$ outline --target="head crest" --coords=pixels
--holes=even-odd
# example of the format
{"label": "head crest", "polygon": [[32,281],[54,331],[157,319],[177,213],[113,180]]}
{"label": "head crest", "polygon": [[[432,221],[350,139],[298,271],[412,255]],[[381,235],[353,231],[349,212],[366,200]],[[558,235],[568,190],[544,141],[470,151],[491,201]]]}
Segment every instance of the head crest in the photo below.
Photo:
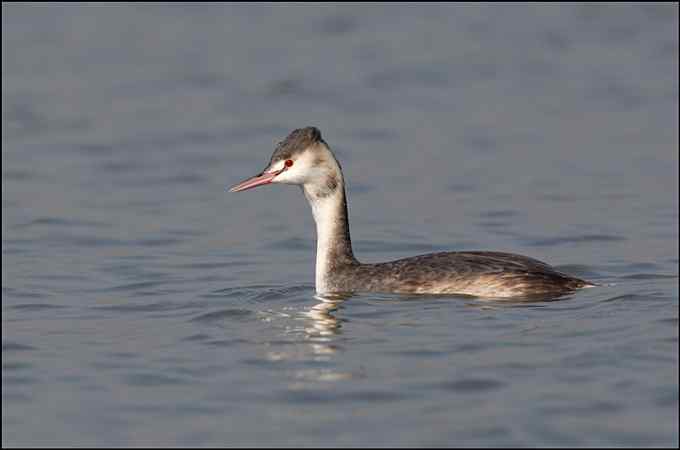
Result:
{"label": "head crest", "polygon": [[272,156],[271,162],[273,162],[284,159],[288,159],[298,154],[310,146],[323,141],[320,131],[315,127],[305,127],[307,128],[296,129],[291,132],[285,139],[278,144]]}

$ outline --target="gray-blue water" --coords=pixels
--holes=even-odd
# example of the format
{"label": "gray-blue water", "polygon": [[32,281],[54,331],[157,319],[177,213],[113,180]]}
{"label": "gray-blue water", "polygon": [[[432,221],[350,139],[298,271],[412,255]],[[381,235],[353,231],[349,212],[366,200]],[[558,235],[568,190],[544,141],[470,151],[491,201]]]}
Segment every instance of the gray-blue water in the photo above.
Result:
{"label": "gray-blue water", "polygon": [[[7,445],[66,445],[491,446],[678,445],[678,5],[392,6],[26,6],[2,4],[2,444]],[[263,169],[277,141],[295,127],[317,125],[342,163],[346,177],[355,254],[363,261],[374,262],[434,251],[467,249],[509,251],[535,257],[603,285],[554,302],[514,303],[459,298],[358,295],[334,304],[314,298],[314,226],[308,206],[298,188],[273,186],[231,195],[224,188]]]}

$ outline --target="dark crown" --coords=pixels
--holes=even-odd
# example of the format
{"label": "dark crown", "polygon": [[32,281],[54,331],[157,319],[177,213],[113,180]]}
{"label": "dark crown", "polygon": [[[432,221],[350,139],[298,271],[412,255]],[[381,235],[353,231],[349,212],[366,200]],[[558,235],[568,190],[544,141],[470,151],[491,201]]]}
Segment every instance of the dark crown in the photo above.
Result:
{"label": "dark crown", "polygon": [[298,154],[313,144],[323,141],[320,131],[315,127],[307,127],[293,130],[285,139],[278,144],[272,156],[271,162],[288,159]]}

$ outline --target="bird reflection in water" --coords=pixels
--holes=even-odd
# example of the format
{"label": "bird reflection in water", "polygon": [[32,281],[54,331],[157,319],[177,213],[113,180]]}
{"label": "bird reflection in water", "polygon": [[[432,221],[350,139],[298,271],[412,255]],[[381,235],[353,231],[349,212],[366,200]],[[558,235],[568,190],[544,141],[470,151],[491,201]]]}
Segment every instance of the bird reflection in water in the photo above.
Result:
{"label": "bird reflection in water", "polygon": [[[317,362],[331,363],[339,349],[335,342],[341,331],[343,320],[338,318],[334,315],[340,306],[350,295],[317,295],[313,297],[320,302],[303,314],[308,323],[304,327],[306,347],[308,351],[306,359],[310,359]],[[296,370],[293,375],[295,381],[288,386],[292,390],[305,390],[314,389],[314,383],[334,382],[356,378],[361,374],[350,372],[340,371],[332,367],[315,368]]]}
{"label": "bird reflection in water", "polygon": [[305,315],[311,319],[311,326],[306,328],[306,332],[309,337],[324,336],[329,336],[339,334],[343,322],[332,314],[338,309],[339,305],[345,301],[351,295],[327,294],[323,295],[316,295],[313,297],[321,302],[312,307]]}
{"label": "bird reflection in water", "polygon": [[280,316],[284,318],[292,319],[300,325],[294,326],[286,326],[286,334],[294,338],[295,344],[285,350],[280,350],[269,351],[267,357],[270,361],[298,360],[330,361],[331,357],[338,349],[337,342],[344,320],[338,319],[335,314],[340,306],[350,295],[335,295],[315,295],[314,299],[318,302],[309,309],[297,312],[293,315],[287,314]]}
{"label": "bird reflection in water", "polygon": [[310,310],[304,313],[306,318],[311,319],[305,327],[305,335],[316,360],[325,359],[337,351],[337,346],[333,344],[334,337],[341,333],[341,329],[343,320],[338,318],[334,315],[340,306],[350,295],[315,295],[314,298],[320,302],[314,305]]}

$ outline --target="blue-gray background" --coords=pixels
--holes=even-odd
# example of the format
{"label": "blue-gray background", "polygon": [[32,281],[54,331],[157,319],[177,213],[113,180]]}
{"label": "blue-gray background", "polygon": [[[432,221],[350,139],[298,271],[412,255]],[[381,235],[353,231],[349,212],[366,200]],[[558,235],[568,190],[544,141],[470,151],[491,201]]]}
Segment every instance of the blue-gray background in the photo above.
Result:
{"label": "blue-gray background", "polygon": [[[27,6],[2,4],[2,441],[3,445],[634,445],[678,446],[678,5],[246,6]],[[224,188],[263,169],[273,148],[292,128],[317,125],[342,162],[347,180],[355,253],[370,263],[438,250],[472,249],[513,251],[535,257],[604,285],[555,302],[503,303],[453,297],[412,299],[386,295],[358,295],[338,303],[313,298],[314,227],[300,189],[276,185],[237,195]]]}

